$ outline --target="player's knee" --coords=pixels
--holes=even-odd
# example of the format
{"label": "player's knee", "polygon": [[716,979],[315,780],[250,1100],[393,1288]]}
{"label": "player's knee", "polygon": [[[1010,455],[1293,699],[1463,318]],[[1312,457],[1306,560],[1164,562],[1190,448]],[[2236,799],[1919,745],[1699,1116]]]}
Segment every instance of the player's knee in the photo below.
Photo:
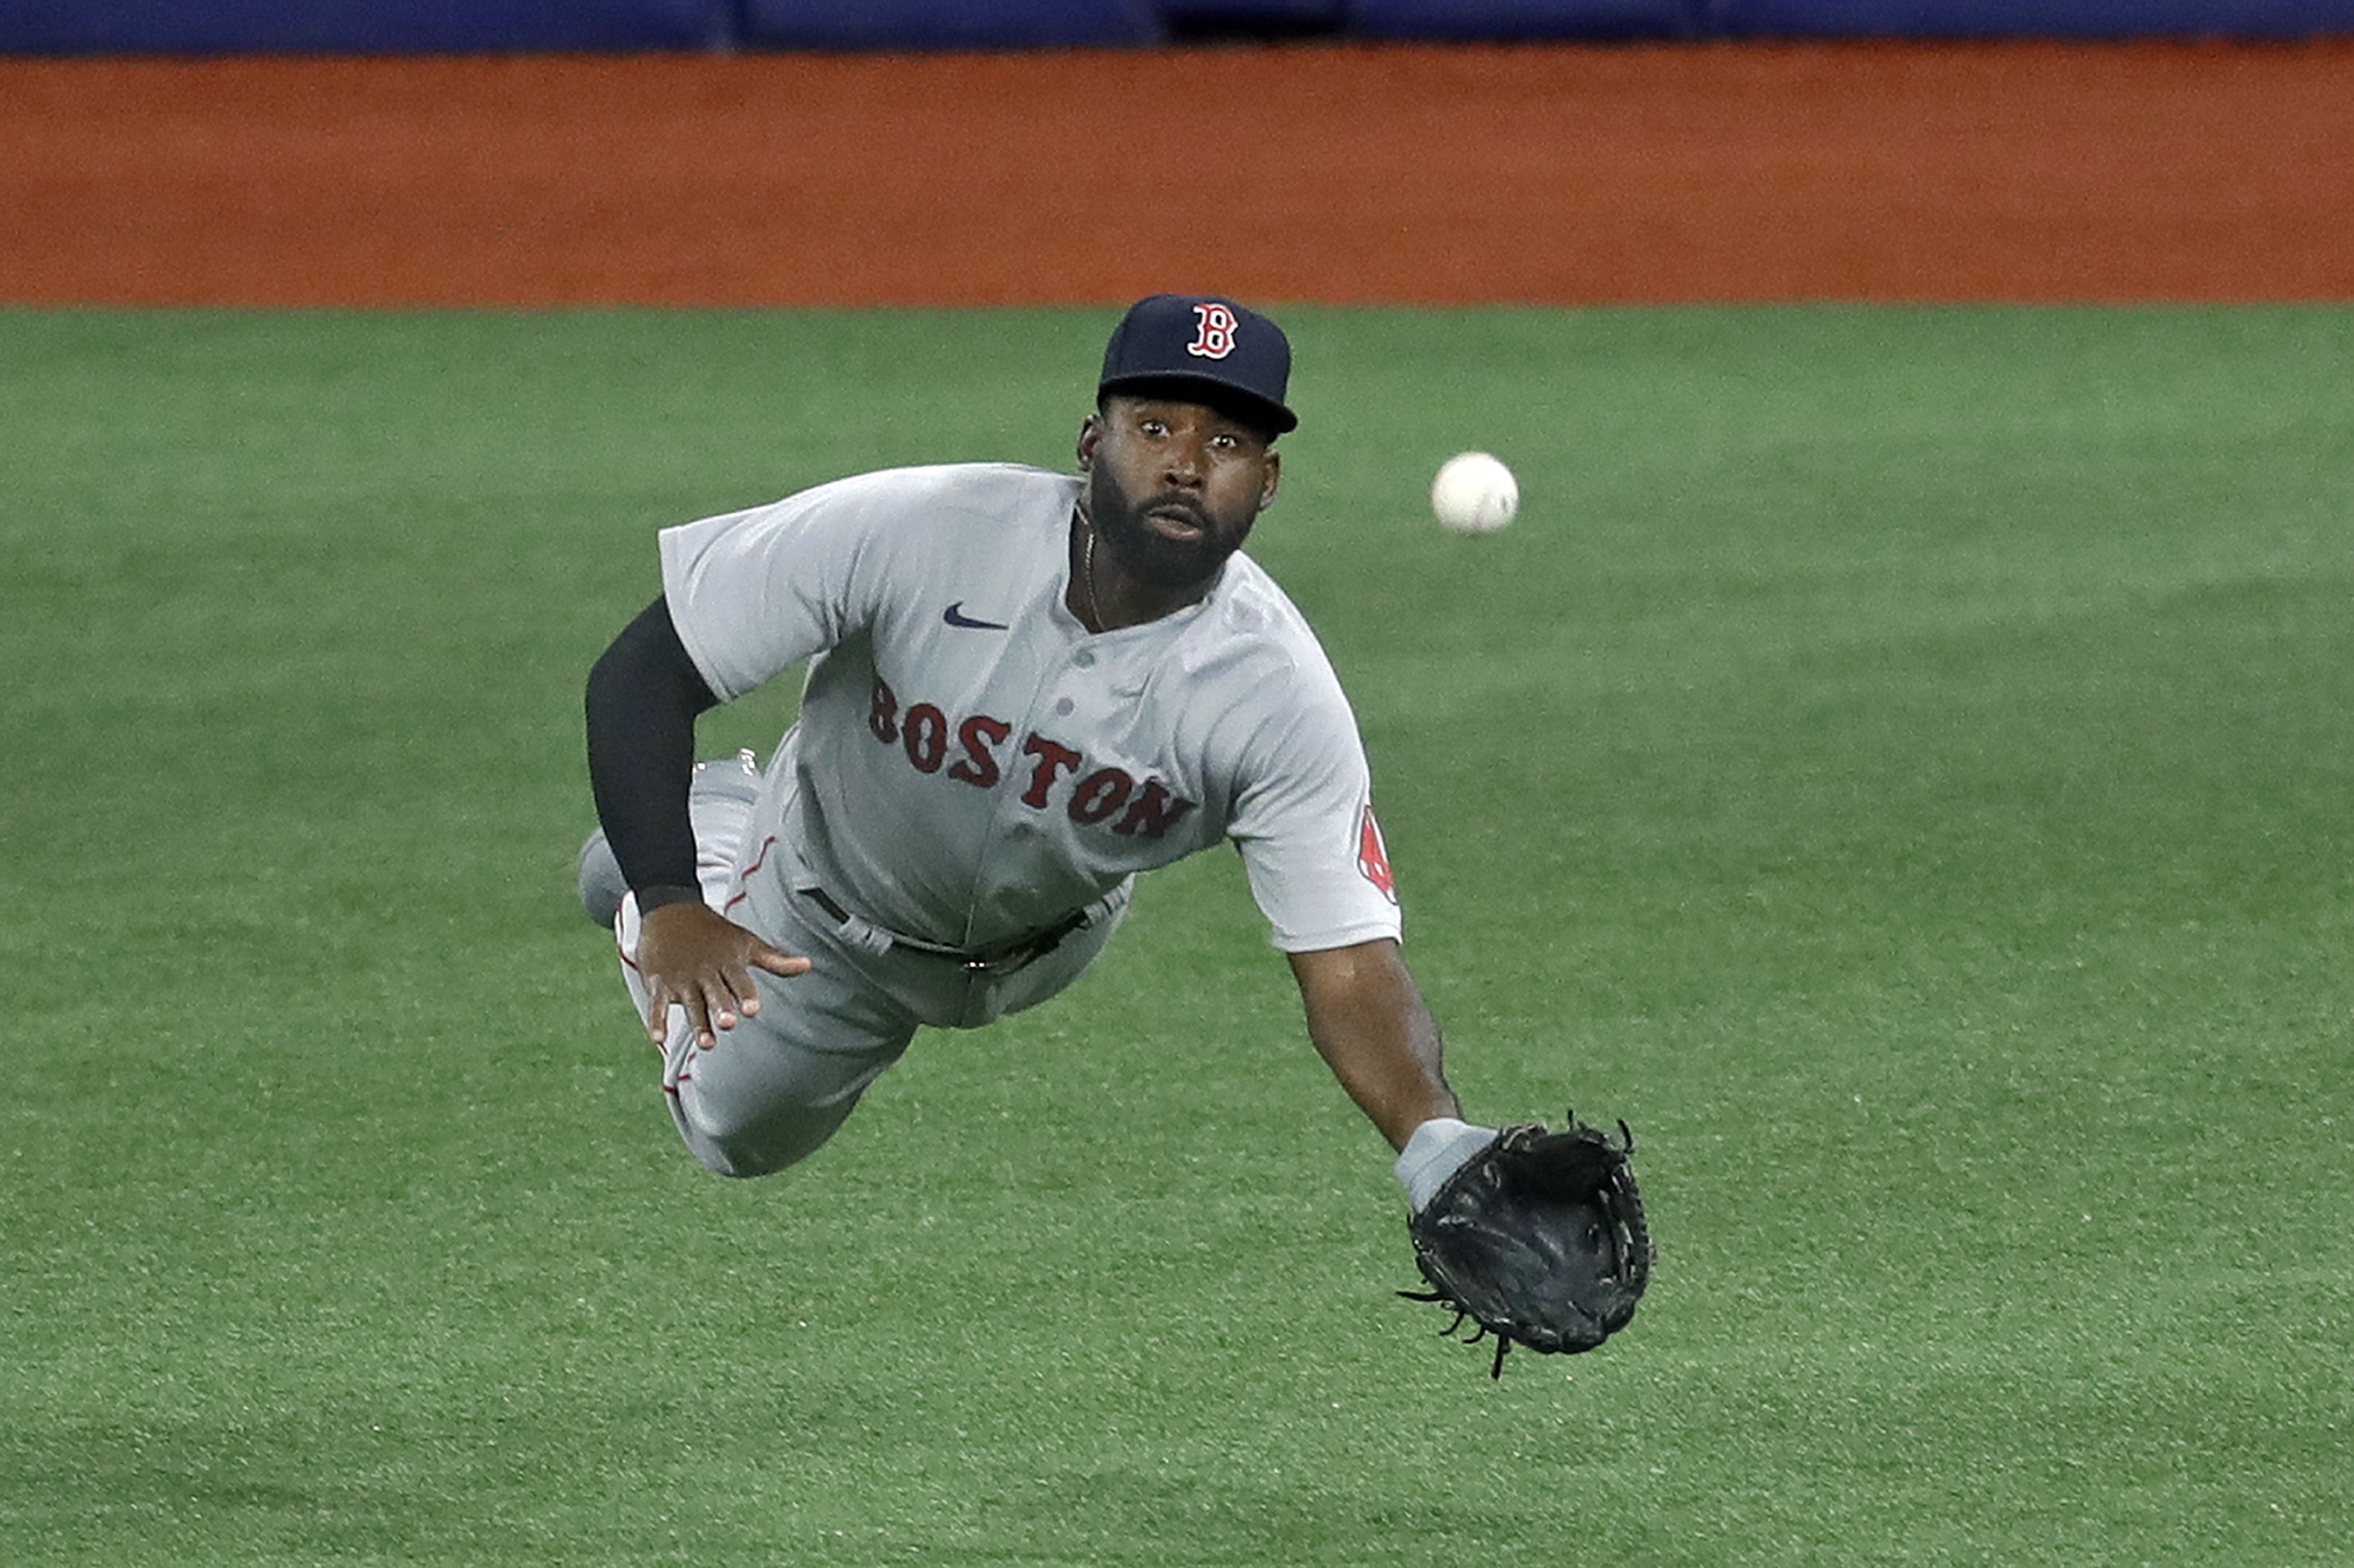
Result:
{"label": "player's knee", "polygon": [[706,1106],[685,1106],[674,1100],[680,1131],[695,1159],[715,1174],[732,1179],[748,1179],[779,1173],[805,1159],[829,1139],[847,1115],[847,1107],[812,1107],[786,1111],[772,1109],[756,1116],[732,1116]]}
{"label": "player's knee", "polygon": [[748,1179],[773,1173],[769,1170],[753,1167],[738,1158],[739,1151],[683,1126],[681,1129],[684,1139],[691,1154],[705,1170],[718,1176],[733,1180]]}
{"label": "player's knee", "polygon": [[688,1138],[688,1147],[699,1162],[712,1173],[732,1180],[746,1180],[777,1174],[791,1167],[814,1150],[816,1143],[796,1150],[782,1150],[764,1141],[739,1139],[723,1142],[707,1139]]}

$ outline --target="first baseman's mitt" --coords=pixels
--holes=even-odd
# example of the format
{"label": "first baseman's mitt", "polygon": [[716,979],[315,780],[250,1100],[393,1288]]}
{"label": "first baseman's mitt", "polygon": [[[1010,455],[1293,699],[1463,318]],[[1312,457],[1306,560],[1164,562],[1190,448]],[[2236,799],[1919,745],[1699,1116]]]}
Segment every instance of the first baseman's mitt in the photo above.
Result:
{"label": "first baseman's mitt", "polygon": [[1417,1264],[1432,1290],[1398,1293],[1412,1300],[1437,1302],[1456,1311],[1448,1334],[1469,1319],[1479,1326],[1471,1341],[1491,1333],[1497,1341],[1492,1376],[1500,1377],[1505,1352],[1515,1342],[1542,1352],[1579,1352],[1596,1348],[1629,1320],[1647,1284],[1654,1254],[1631,1164],[1632,1136],[1622,1120],[1618,1143],[1573,1115],[1560,1132],[1534,1124],[1509,1128],[1461,1166],[1408,1223]]}

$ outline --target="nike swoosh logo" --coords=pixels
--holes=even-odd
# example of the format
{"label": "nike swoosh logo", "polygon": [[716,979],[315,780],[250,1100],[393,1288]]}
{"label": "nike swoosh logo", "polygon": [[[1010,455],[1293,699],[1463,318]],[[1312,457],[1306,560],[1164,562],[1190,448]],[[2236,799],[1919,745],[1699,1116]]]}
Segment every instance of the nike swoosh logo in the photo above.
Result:
{"label": "nike swoosh logo", "polygon": [[944,613],[944,620],[947,625],[958,628],[991,630],[1008,630],[1007,624],[968,617],[963,612],[963,602],[960,600],[950,605]]}

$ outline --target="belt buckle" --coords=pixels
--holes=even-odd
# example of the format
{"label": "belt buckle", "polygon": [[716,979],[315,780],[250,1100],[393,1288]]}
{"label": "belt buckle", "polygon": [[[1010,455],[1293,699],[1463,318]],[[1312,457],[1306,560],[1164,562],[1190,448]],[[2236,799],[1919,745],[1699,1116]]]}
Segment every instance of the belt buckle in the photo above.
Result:
{"label": "belt buckle", "polygon": [[972,954],[965,956],[963,966],[968,974],[995,976],[1016,971],[1040,958],[1055,944],[1044,941],[1034,936],[1011,948],[987,955]]}

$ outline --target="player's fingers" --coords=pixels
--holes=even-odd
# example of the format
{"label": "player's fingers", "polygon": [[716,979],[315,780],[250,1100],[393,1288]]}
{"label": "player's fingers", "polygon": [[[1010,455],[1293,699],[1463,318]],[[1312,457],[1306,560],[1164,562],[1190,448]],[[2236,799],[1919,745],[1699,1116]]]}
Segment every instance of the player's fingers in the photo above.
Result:
{"label": "player's fingers", "polygon": [[[650,1022],[650,1029],[661,1030],[670,1006],[682,1008],[698,1044],[707,1049],[716,1042],[712,1030],[711,1011],[706,1004],[704,989],[692,981],[674,984],[666,981],[656,992],[656,1011]],[[663,1038],[663,1033],[657,1033],[657,1039]]]}
{"label": "player's fingers", "polygon": [[732,963],[725,969],[723,978],[737,1012],[744,1017],[755,1016],[759,1011],[760,1003],[756,983],[748,962]]}
{"label": "player's fingers", "polygon": [[690,1006],[690,1016],[697,1015],[698,1044],[705,1050],[716,1044],[716,1031],[731,1030],[737,1022],[737,1001],[724,972],[705,977],[700,986],[694,988],[695,1001]]}
{"label": "player's fingers", "polygon": [[658,1046],[666,1041],[668,1012],[674,1001],[669,987],[656,977],[648,974],[645,978],[648,1000],[642,1022],[652,1038]]}
{"label": "player's fingers", "polygon": [[771,947],[762,945],[753,948],[748,962],[767,972],[779,977],[789,978],[808,973],[813,966],[811,959],[790,954]]}
{"label": "player's fingers", "polygon": [[[743,962],[728,966],[722,974],[727,993],[713,1004],[723,1010],[732,1002],[737,1015],[752,1017],[760,1012],[760,999],[752,970],[756,968],[769,973],[788,978],[808,972],[811,966],[808,959],[796,958],[763,944],[753,944],[747,951]],[[715,1015],[722,1028],[732,1027],[736,1019],[721,1012]]]}

